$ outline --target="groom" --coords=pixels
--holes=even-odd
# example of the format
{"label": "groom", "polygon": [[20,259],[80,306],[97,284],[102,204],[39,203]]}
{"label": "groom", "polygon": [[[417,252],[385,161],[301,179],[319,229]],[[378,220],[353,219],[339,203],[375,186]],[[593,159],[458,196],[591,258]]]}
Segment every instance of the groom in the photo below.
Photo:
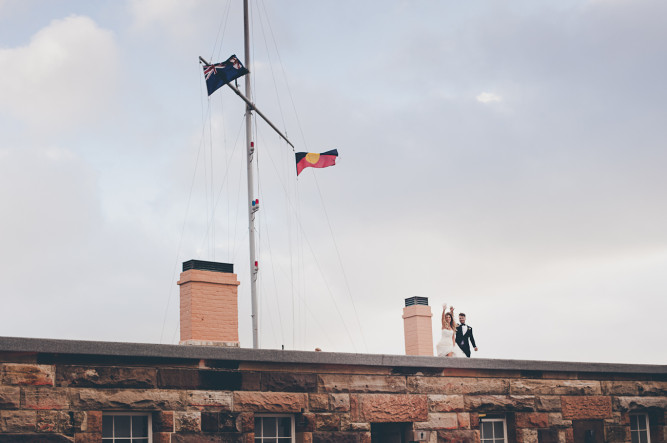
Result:
{"label": "groom", "polygon": [[456,330],[456,343],[466,355],[468,357],[470,357],[471,353],[469,340],[471,342],[473,347],[475,351],[478,351],[474,340],[472,328],[465,324],[466,320],[466,315],[463,313],[459,313],[459,325]]}

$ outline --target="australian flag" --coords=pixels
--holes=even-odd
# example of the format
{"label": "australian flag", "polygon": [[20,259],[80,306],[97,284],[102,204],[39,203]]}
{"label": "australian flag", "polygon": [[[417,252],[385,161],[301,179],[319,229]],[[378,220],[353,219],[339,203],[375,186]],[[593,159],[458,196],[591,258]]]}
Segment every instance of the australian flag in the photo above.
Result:
{"label": "australian flag", "polygon": [[249,72],[241,63],[235,55],[231,55],[225,62],[203,66],[208,93],[209,96],[218,89],[228,83],[248,73]]}

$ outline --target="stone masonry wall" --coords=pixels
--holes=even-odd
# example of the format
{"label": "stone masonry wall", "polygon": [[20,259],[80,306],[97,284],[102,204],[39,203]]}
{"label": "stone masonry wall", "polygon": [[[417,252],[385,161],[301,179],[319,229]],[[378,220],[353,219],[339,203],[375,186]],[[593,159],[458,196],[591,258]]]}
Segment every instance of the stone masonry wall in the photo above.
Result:
{"label": "stone masonry wall", "polygon": [[101,356],[77,357],[0,353],[0,396],[0,442],[101,442],[103,411],[145,411],[152,412],[153,443],[225,442],[254,443],[254,417],[256,413],[286,413],[294,415],[298,443],[371,443],[371,423],[406,422],[413,430],[424,431],[428,442],[480,442],[479,420],[491,414],[502,414],[507,420],[510,441],[521,443],[553,442],[574,443],[574,423],[578,420],[603,420],[606,442],[630,442],[629,413],[648,412],[651,422],[653,443],[666,443],[667,375],[560,373],[458,369],[408,368],[302,364],[282,364],[136,358],[115,359]]}

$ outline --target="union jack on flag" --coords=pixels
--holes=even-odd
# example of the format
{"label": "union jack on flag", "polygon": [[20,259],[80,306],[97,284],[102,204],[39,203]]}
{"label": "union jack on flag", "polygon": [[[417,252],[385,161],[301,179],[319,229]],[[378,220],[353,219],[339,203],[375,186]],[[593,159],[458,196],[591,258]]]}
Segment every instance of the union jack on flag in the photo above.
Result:
{"label": "union jack on flag", "polygon": [[228,83],[248,73],[249,72],[241,63],[235,55],[231,55],[225,62],[208,65],[203,67],[209,96],[218,89]]}

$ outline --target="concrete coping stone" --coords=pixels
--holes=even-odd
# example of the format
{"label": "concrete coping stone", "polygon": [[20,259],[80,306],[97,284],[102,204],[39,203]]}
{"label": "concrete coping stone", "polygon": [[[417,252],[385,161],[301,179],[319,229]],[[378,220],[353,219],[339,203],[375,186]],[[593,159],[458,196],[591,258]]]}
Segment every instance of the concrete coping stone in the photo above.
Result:
{"label": "concrete coping stone", "polygon": [[440,357],[326,352],[261,349],[184,345],[135,343],[11,337],[0,337],[0,352],[19,352],[52,354],[183,359],[278,363],[369,366],[417,368],[426,368],[496,370],[518,370],[570,372],[657,374],[667,375],[667,365],[627,364],[524,360]]}

